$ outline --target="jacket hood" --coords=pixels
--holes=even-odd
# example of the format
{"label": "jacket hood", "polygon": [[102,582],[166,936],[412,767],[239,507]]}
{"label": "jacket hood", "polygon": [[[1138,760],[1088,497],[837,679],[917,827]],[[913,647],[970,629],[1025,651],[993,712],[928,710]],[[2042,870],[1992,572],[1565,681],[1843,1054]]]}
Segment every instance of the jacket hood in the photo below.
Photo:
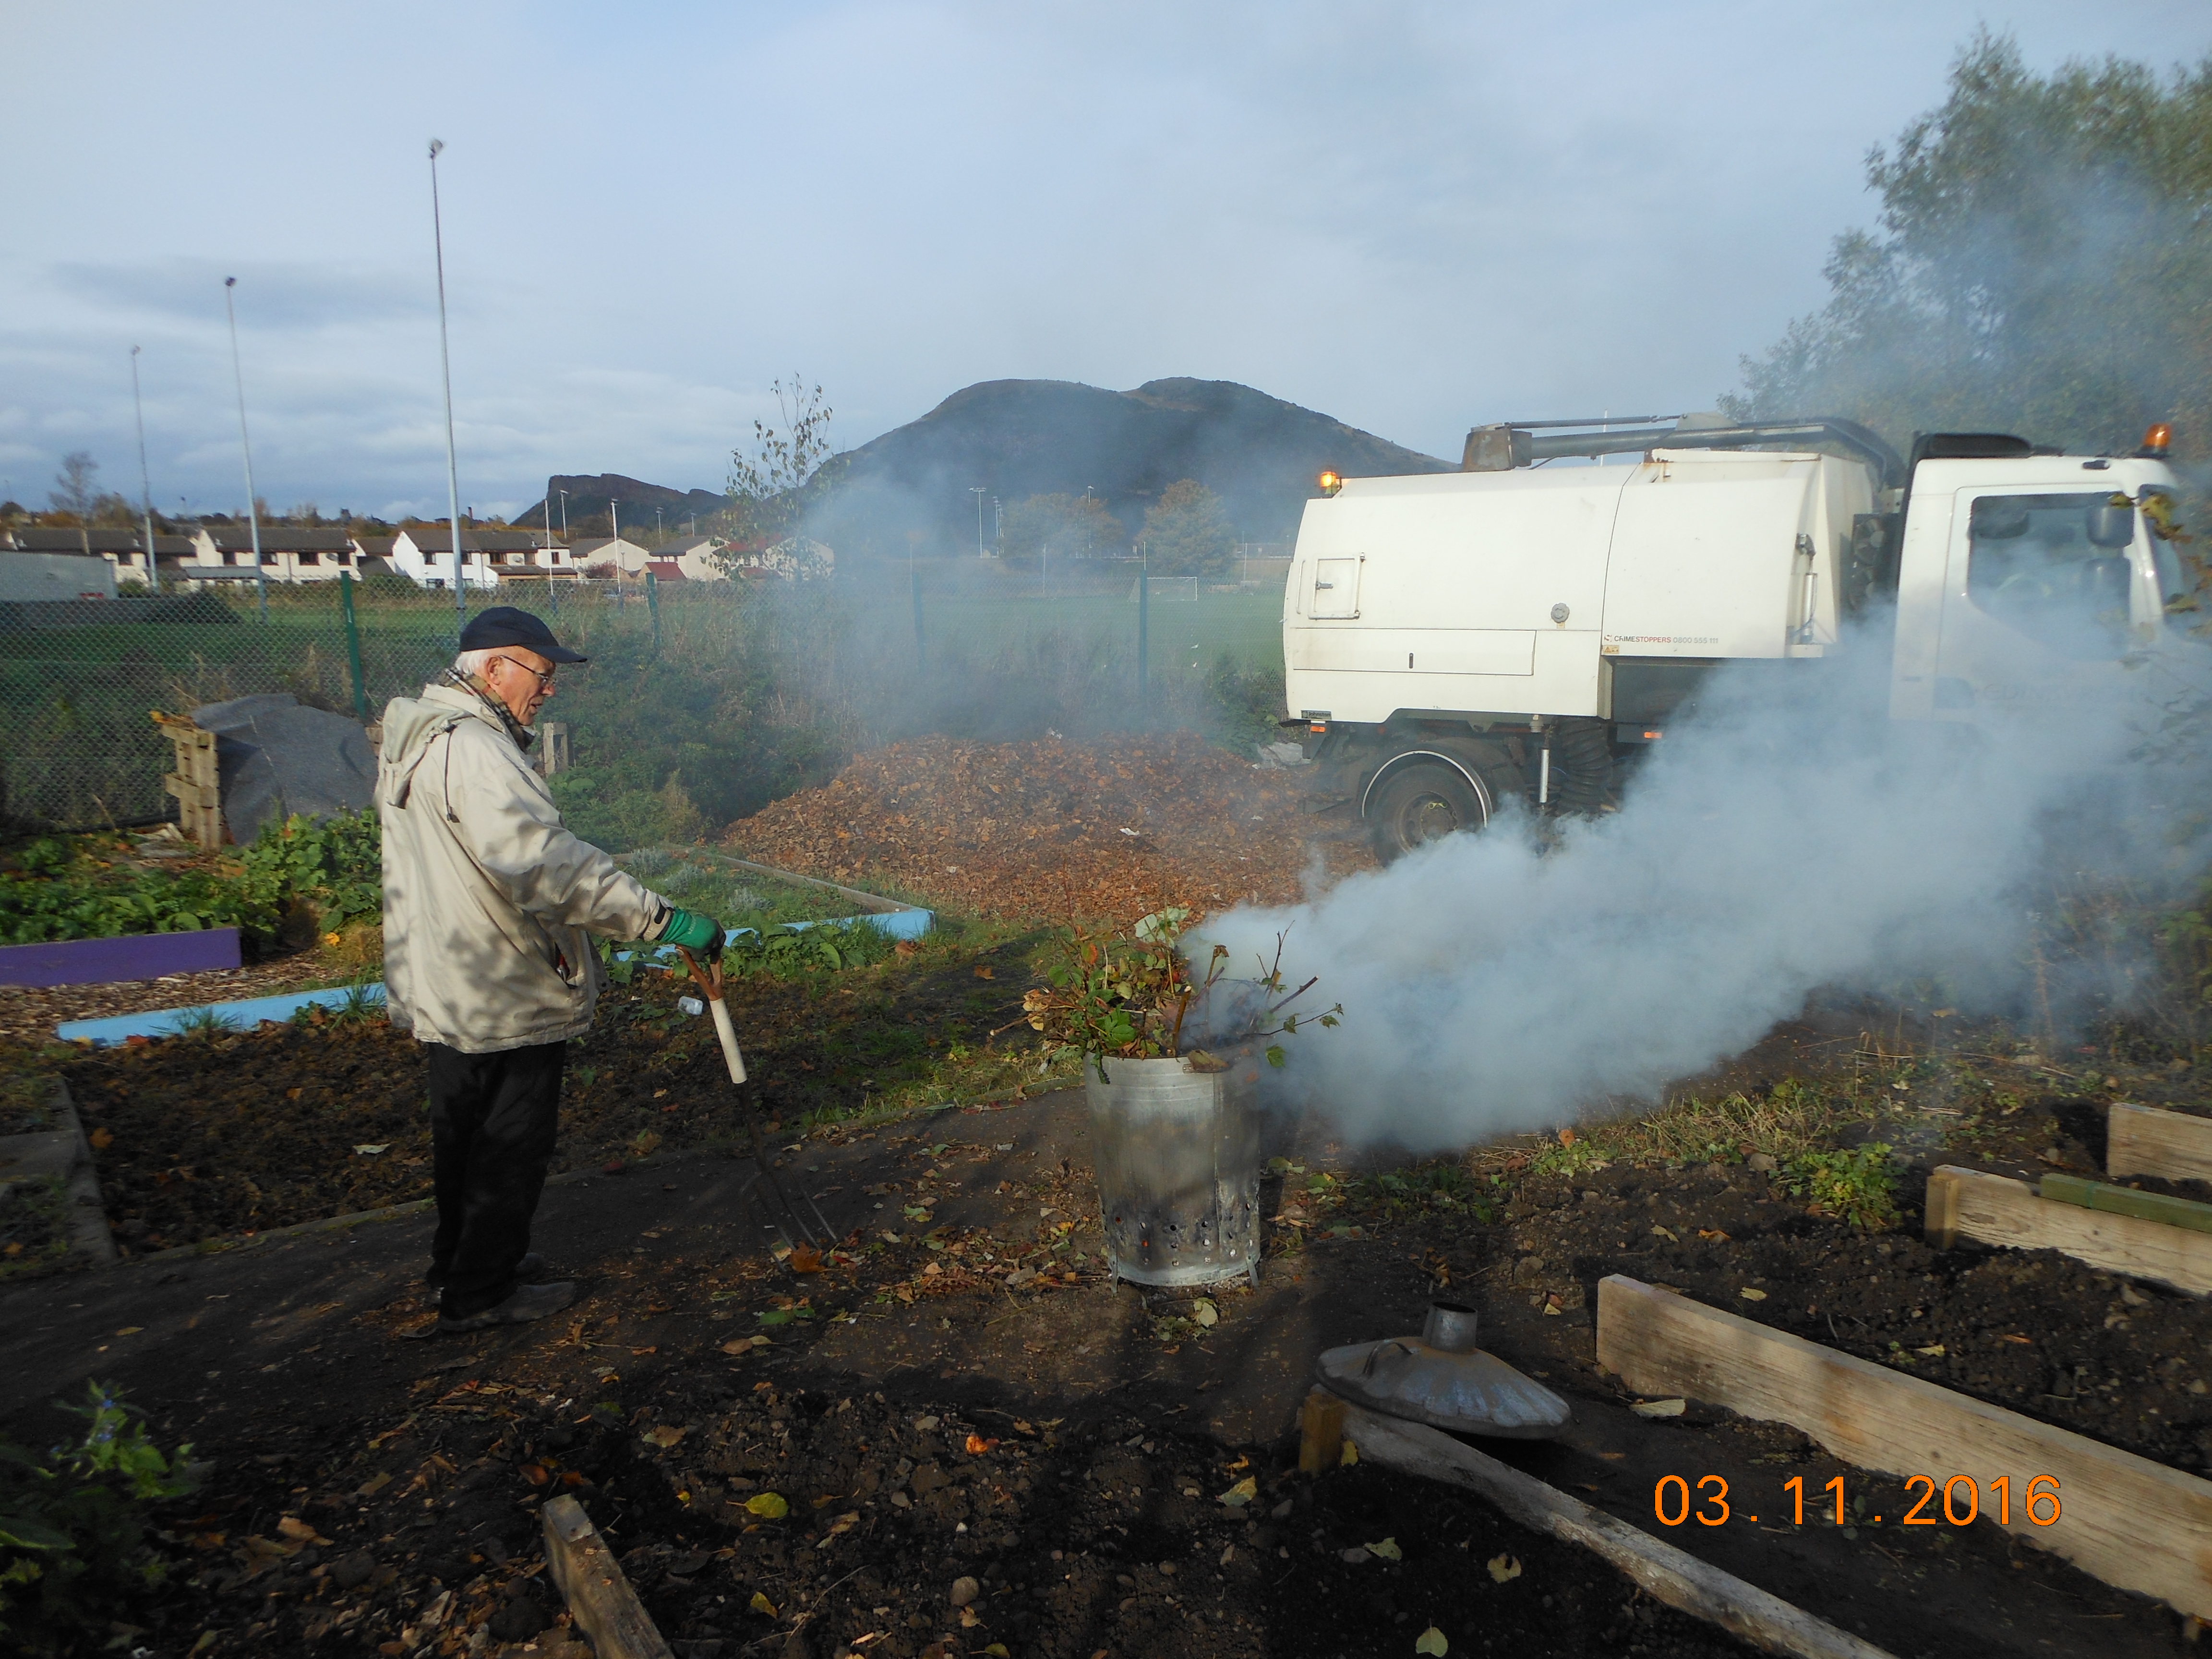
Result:
{"label": "jacket hood", "polygon": [[495,724],[478,700],[455,689],[428,684],[419,698],[396,697],[387,704],[383,719],[381,756],[386,764],[404,766],[435,731],[447,726],[456,714],[484,719],[487,724]]}

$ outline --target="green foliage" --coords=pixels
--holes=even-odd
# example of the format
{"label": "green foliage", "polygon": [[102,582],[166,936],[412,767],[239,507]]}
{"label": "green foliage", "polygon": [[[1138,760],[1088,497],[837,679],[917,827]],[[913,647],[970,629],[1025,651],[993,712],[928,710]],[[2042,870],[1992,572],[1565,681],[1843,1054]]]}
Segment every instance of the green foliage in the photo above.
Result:
{"label": "green foliage", "polygon": [[1894,1224],[1898,1214],[1891,1146],[1875,1141],[1837,1151],[1805,1152],[1790,1159],[1782,1168],[1783,1182],[1793,1194],[1808,1199],[1859,1229],[1879,1230]]}
{"label": "green foliage", "polygon": [[1054,562],[1077,558],[1097,558],[1122,553],[1129,544],[1126,528],[1096,496],[1048,494],[1030,496],[1006,509],[1000,525],[1000,552],[1003,560],[1017,567],[1035,568],[1047,554]]}
{"label": "green foliage", "polygon": [[1213,575],[1226,572],[1235,554],[1236,535],[1218,497],[1196,481],[1186,479],[1170,484],[1146,514],[1141,534],[1145,545],[1146,569],[1152,574],[1167,575]]}
{"label": "green foliage", "polygon": [[14,945],[232,927],[253,938],[273,934],[277,917],[272,906],[233,877],[199,866],[178,871],[122,869],[95,849],[114,846],[104,838],[78,844],[58,840],[34,842],[16,856],[17,871],[0,873],[0,944]]}
{"label": "green foliage", "polygon": [[320,822],[298,815],[264,823],[257,838],[242,856],[242,879],[255,899],[275,908],[301,901],[314,904],[323,932],[335,931],[352,921],[381,915],[381,823],[374,807],[354,813],[339,813]]}
{"label": "green foliage", "polygon": [[94,1382],[85,1407],[67,1408],[88,1421],[82,1440],[39,1455],[0,1439],[0,1627],[16,1652],[55,1656],[76,1650],[81,1639],[104,1634],[118,1609],[161,1583],[167,1568],[147,1542],[149,1506],[191,1489],[184,1470],[190,1446],[165,1455],[147,1435],[143,1423],[113,1389]]}
{"label": "green foliage", "polygon": [[672,769],[657,789],[625,785],[621,767],[581,768],[558,774],[550,781],[565,826],[583,841],[617,852],[694,841],[704,836],[707,827],[702,813],[684,788],[679,773]]}
{"label": "green foliage", "polygon": [[743,933],[726,948],[721,963],[726,975],[763,974],[781,978],[816,972],[836,972],[882,961],[892,955],[896,943],[883,930],[865,921],[836,921],[799,927],[782,927]]}
{"label": "green foliage", "polygon": [[283,910],[298,902],[312,903],[326,931],[381,912],[380,831],[373,809],[319,823],[299,817],[267,823],[234,865],[149,870],[123,867],[100,853],[117,849],[107,838],[35,841],[15,854],[15,872],[0,874],[0,944],[21,944],[234,927],[257,941],[274,936]]}
{"label": "green foliage", "polygon": [[2212,60],[2163,76],[2142,63],[2069,63],[2046,77],[2028,71],[2014,41],[1980,32],[1954,63],[1948,100],[1869,156],[1868,179],[1882,200],[1879,234],[1855,230],[1838,238],[1825,271],[1832,296],[1821,312],[1797,320],[1765,356],[1743,362],[1744,392],[1723,403],[1737,417],[1833,412],[1869,422],[1901,447],[1915,430],[2016,429],[2043,441],[2094,450],[2130,447],[2150,419],[2175,417],[2178,454],[2202,457],[2212,446],[2212,322],[2200,302],[2212,279]]}
{"label": "green foliage", "polygon": [[[1169,907],[1140,919],[1127,929],[1098,933],[1076,925],[1060,931],[1042,966],[1048,986],[1024,994],[1024,1015],[1061,1060],[1088,1060],[1108,1082],[1103,1059],[1188,1057],[1200,1068],[1225,1069],[1226,1062],[1182,1045],[1185,1024],[1193,1006],[1222,981],[1228,966],[1228,948],[1216,944],[1202,974],[1195,973],[1178,942],[1192,913],[1183,907]],[[1312,979],[1285,994],[1279,938],[1277,961],[1250,983],[1258,998],[1241,1030],[1211,1036],[1224,1046],[1297,1031],[1301,1022],[1332,1027],[1340,1023],[1340,1005],[1317,1015],[1283,1014],[1285,1006],[1312,988]],[[1281,1067],[1288,1056],[1279,1043],[1264,1051],[1270,1065]]]}

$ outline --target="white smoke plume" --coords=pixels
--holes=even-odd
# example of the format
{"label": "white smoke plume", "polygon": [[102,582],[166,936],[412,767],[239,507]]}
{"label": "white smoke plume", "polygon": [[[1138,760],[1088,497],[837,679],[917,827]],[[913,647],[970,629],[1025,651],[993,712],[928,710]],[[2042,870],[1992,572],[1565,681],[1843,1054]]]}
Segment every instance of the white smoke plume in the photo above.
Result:
{"label": "white smoke plume", "polygon": [[1709,684],[1699,717],[1670,730],[1616,815],[1565,823],[1547,850],[1515,818],[1425,848],[1383,871],[1354,875],[1304,905],[1237,909],[1208,921],[1192,953],[1224,943],[1236,970],[1273,957],[1279,933],[1291,981],[1320,976],[1304,1003],[1343,1004],[1344,1024],[1290,1039],[1286,1091],[1328,1112],[1352,1137],[1427,1151],[1566,1122],[1608,1097],[1643,1097],[1753,1042],[1820,988],[1873,989],[1932,972],[1964,1008],[2000,1008],[2020,990],[2039,877],[2130,878],[2140,892],[2198,864],[2151,785],[2173,771],[2130,760],[2164,700],[2211,681],[2193,647],[2136,672],[2142,695],[2125,710],[2057,702],[1998,727],[1968,732],[1890,721],[1885,706],[1886,653],[1859,640],[1844,661],[1726,666]]}

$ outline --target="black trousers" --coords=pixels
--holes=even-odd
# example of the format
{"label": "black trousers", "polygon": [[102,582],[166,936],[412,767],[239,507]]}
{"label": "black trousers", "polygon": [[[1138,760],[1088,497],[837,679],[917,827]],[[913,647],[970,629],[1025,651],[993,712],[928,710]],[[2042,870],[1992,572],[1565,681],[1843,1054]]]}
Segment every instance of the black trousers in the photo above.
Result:
{"label": "black trousers", "polygon": [[482,1054],[465,1054],[435,1042],[428,1044],[434,1192],[438,1221],[428,1281],[440,1288],[441,1313],[453,1317],[465,1317],[495,1306],[514,1289],[516,1267],[528,1249],[532,1219],[556,1138],[558,1100],[567,1044],[556,1042]]}

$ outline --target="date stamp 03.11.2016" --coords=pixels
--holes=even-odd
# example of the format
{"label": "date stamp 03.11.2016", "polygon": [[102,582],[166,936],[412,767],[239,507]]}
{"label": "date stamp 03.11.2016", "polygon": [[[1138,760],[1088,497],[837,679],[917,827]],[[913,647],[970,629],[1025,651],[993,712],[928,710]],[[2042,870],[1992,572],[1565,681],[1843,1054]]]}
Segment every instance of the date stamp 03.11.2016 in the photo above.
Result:
{"label": "date stamp 03.11.2016", "polygon": [[[1984,1483],[1966,1474],[1954,1475],[1939,1484],[1934,1477],[1917,1474],[1905,1481],[1907,1498],[1918,1495],[1899,1521],[1901,1525],[1968,1525],[1985,1514],[2002,1526],[2011,1526],[2014,1496],[2013,1477],[2002,1476]],[[1759,1516],[1730,1505],[1729,1481],[1716,1474],[1694,1480],[1670,1474],[1656,1483],[1653,1502],[1654,1516],[1663,1526],[1678,1527],[1692,1522],[1710,1528],[1727,1524],[1732,1518],[1758,1523]],[[2061,1519],[2060,1483],[2051,1475],[2035,1475],[2020,1492],[2021,1510],[2035,1527],[2050,1527]],[[1838,1475],[1816,1490],[1810,1509],[1816,1523],[1825,1519],[1838,1528],[1848,1525],[1844,1476]],[[1807,1525],[1808,1501],[1803,1476],[1783,1481],[1776,1519],[1797,1526]],[[1880,1524],[1881,1516],[1863,1516],[1866,1524]]]}

